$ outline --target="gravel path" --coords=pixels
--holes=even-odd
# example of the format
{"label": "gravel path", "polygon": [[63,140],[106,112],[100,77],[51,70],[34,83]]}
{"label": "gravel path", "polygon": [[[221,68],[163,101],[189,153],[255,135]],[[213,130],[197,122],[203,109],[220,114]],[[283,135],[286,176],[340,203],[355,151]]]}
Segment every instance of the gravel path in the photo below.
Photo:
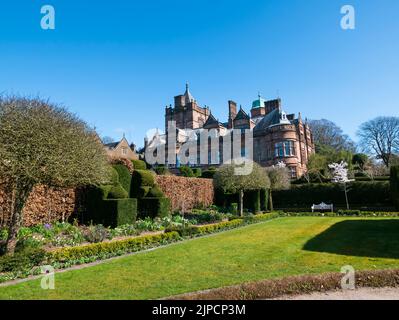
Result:
{"label": "gravel path", "polygon": [[370,288],[359,288],[361,289],[354,290],[336,291],[324,293],[315,293],[307,295],[292,296],[288,296],[282,297],[276,300],[399,300],[399,288],[376,288],[378,289]]}

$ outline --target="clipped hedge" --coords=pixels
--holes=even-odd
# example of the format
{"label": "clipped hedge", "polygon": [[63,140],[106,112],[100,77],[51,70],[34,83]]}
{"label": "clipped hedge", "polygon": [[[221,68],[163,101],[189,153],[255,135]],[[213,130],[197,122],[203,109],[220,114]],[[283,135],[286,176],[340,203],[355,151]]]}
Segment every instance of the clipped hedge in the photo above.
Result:
{"label": "clipped hedge", "polygon": [[139,251],[178,241],[181,239],[177,232],[170,232],[168,233],[164,233],[152,235],[148,235],[124,240],[106,242],[91,244],[83,246],[62,248],[48,253],[48,259],[50,263],[53,263],[71,265],[91,262],[93,261],[105,259],[112,257]]}
{"label": "clipped hedge", "polygon": [[244,208],[256,214],[257,213],[261,211],[261,207],[260,190],[255,190],[253,191],[249,191],[244,193]]}
{"label": "clipped hedge", "polygon": [[119,185],[112,186],[108,193],[108,199],[124,199],[128,198],[128,194],[126,190],[121,186],[123,185],[117,184]]}
{"label": "clipped hedge", "polygon": [[130,195],[131,183],[132,178],[131,174],[126,166],[121,164],[116,164],[112,167],[117,171],[119,178],[119,182],[126,191],[128,195]]}
{"label": "clipped hedge", "polygon": [[391,197],[394,204],[397,209],[399,210],[399,166],[392,166],[391,169],[390,183],[391,193]]}
{"label": "clipped hedge", "polygon": [[[274,206],[277,208],[286,208],[297,207],[310,208],[312,204],[318,204],[322,202],[329,203],[333,203],[335,207],[345,206],[345,195],[340,185],[333,183],[326,183],[324,184],[314,184],[292,185],[291,189],[273,192],[273,196]],[[389,182],[354,182],[349,184],[350,190],[348,194],[350,206],[367,207],[388,207],[392,205],[392,202],[390,198],[390,189]]]}
{"label": "clipped hedge", "polygon": [[250,216],[244,218],[240,218],[236,217],[229,221],[225,221],[213,224],[200,226],[173,227],[168,228],[164,231],[169,232],[177,232],[183,237],[195,237],[213,233],[232,229],[249,224],[259,223],[265,221],[271,220],[280,217],[280,213],[276,212],[272,212],[274,213],[269,213]]}
{"label": "clipped hedge", "polygon": [[277,214],[281,217],[310,217],[308,216],[315,217],[399,217],[399,212],[374,211],[349,210],[340,210],[337,212],[280,212]]}
{"label": "clipped hedge", "polygon": [[126,224],[132,224],[136,221],[137,215],[137,199],[100,199],[96,198],[98,199],[93,199],[89,202],[88,211],[83,217],[82,220],[83,223],[88,223],[101,224],[105,226],[115,227]]}
{"label": "clipped hedge", "polygon": [[[269,194],[268,190],[255,190],[253,191],[248,191],[244,192],[244,199],[243,208],[255,214],[259,212],[268,210]],[[232,204],[239,203],[239,199],[238,194],[225,193],[221,190],[215,190],[215,204],[221,207],[228,208],[232,207]]]}
{"label": "clipped hedge", "polygon": [[152,218],[161,217],[159,218],[165,217],[169,215],[171,210],[171,203],[170,199],[166,198],[141,198],[143,199],[139,199],[139,205],[138,209],[139,213],[139,218],[145,218],[149,217]]}
{"label": "clipped hedge", "polygon": [[145,161],[139,160],[132,160],[132,165],[133,163],[134,170],[145,170],[147,169],[147,165]]}
{"label": "clipped hedge", "polygon": [[131,195],[134,197],[140,198],[140,188],[143,187],[154,187],[155,183],[155,179],[153,174],[151,171],[147,170],[136,170],[133,172],[132,179]]}

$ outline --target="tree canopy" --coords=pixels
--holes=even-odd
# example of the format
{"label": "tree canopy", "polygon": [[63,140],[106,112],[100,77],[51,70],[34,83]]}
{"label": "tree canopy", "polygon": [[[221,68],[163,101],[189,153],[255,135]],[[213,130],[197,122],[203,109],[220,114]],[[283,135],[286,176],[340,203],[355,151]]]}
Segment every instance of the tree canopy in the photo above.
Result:
{"label": "tree canopy", "polygon": [[399,117],[379,117],[361,124],[358,134],[360,139],[359,144],[360,148],[365,152],[376,157],[378,159],[382,160],[384,164],[388,167],[391,165],[391,161],[395,159],[395,155],[399,154]]}
{"label": "tree canopy", "polygon": [[241,191],[253,190],[268,189],[270,186],[270,181],[268,176],[264,168],[257,164],[258,163],[253,162],[252,165],[253,167],[251,173],[247,175],[237,175],[236,173],[237,165],[233,164],[227,164],[220,167],[216,172],[214,176],[214,181],[215,187],[224,191],[224,192],[237,193]]}
{"label": "tree canopy", "polygon": [[15,97],[0,97],[0,181],[8,183],[13,190],[13,205],[9,236],[7,243],[8,251],[13,252],[16,242],[16,236],[23,220],[22,212],[26,202],[33,188],[37,184],[59,187],[68,187],[101,183],[108,180],[110,172],[103,146],[95,131],[76,116],[63,108],[44,100]]}
{"label": "tree canopy", "polygon": [[348,135],[344,134],[342,129],[333,122],[325,119],[319,120],[312,120],[308,122],[312,131],[313,137],[316,147],[316,152],[323,151],[320,149],[326,148],[326,147],[334,150],[335,151],[342,151],[344,150],[354,152],[356,148],[355,149],[355,144]]}

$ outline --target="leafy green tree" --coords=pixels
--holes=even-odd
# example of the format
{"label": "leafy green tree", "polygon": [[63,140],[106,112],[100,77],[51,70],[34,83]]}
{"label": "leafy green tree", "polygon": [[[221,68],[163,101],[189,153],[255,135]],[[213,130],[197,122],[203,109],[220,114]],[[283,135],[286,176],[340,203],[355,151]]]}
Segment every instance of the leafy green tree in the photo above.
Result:
{"label": "leafy green tree", "polygon": [[65,109],[44,100],[15,97],[0,97],[0,180],[7,183],[12,188],[12,209],[6,251],[10,253],[14,252],[17,240],[17,234],[23,222],[23,209],[30,194],[35,185],[42,184],[53,187],[70,187],[102,183],[108,181],[110,172],[103,146],[95,131],[76,116]]}
{"label": "leafy green tree", "polygon": [[243,216],[243,203],[244,191],[258,190],[262,189],[266,189],[270,188],[270,181],[265,169],[261,167],[255,163],[251,163],[252,169],[248,174],[243,174],[237,173],[240,171],[241,167],[235,164],[227,164],[220,167],[216,172],[214,176],[214,182],[215,188],[231,193],[239,193],[239,211],[241,216]]}

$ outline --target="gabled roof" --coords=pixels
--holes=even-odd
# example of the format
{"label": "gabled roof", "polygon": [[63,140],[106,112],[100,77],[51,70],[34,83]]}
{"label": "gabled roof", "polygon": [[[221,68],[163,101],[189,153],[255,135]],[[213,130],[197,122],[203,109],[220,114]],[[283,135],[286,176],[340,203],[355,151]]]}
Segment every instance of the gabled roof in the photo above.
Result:
{"label": "gabled roof", "polygon": [[241,106],[240,105],[240,109],[236,116],[234,120],[249,120],[250,118],[250,116],[243,110]]}
{"label": "gabled roof", "polygon": [[212,113],[211,112],[207,120],[204,125],[204,127],[206,126],[215,125],[219,125],[219,121],[214,117]]}
{"label": "gabled roof", "polygon": [[120,142],[112,142],[114,143],[110,143],[104,144],[104,146],[110,149],[114,149],[118,146]]}

